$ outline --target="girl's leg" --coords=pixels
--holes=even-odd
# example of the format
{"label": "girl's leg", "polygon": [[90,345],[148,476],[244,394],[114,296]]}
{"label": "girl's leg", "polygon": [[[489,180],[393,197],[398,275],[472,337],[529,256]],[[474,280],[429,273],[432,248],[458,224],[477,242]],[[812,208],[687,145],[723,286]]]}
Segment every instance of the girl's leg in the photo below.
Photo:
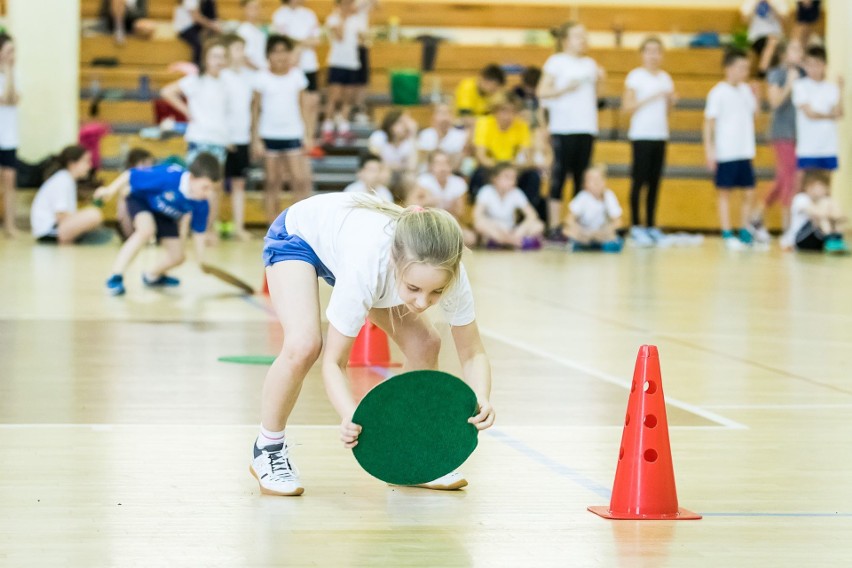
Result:
{"label": "girl's leg", "polygon": [[522,242],[525,237],[541,237],[544,232],[544,225],[542,221],[536,217],[537,218],[530,218],[524,219],[524,221],[516,227],[514,234],[518,242]]}
{"label": "girl's leg", "polygon": [[310,162],[301,149],[298,152],[288,153],[283,156],[288,172],[294,199],[296,202],[311,196],[312,180]]}
{"label": "girl's leg", "polygon": [[266,177],[265,184],[265,194],[264,199],[267,224],[271,225],[279,214],[278,198],[280,193],[283,180],[281,173],[281,168],[279,163],[281,159],[280,153],[267,153],[264,158],[265,162],[265,173]]}
{"label": "girl's leg", "polygon": [[161,244],[166,254],[154,268],[147,272],[148,279],[152,281],[157,280],[169,270],[183,263],[185,259],[184,247],[182,239],[177,237],[173,238],[162,238]]}
{"label": "girl's leg", "polygon": [[548,202],[548,223],[551,228],[559,227],[562,222],[562,203],[563,189],[568,171],[568,165],[570,157],[567,152],[567,136],[561,135],[551,135],[551,143],[553,151],[553,162],[552,166],[550,192]]}
{"label": "girl's leg", "polygon": [[316,139],[316,132],[319,116],[320,98],[318,92],[308,92],[304,98],[304,114],[307,118],[305,125],[305,139],[312,149]]}
{"label": "girl's leg", "polygon": [[353,86],[348,85],[342,87],[342,91],[340,109],[336,119],[335,120],[339,134],[347,134],[350,130],[349,118],[357,95],[357,88]]}
{"label": "girl's leg", "polygon": [[101,225],[103,221],[103,216],[100,209],[93,207],[87,207],[69,215],[59,222],[58,227],[58,240],[59,244],[73,244],[75,240],[86,233],[95,229]]}
{"label": "girl's leg", "polygon": [[490,240],[502,245],[514,245],[514,240],[510,232],[505,229],[501,224],[489,219],[475,221],[474,226],[475,231],[480,235],[483,240],[488,241]]}
{"label": "girl's leg", "polygon": [[133,218],[133,224],[135,229],[131,236],[124,242],[114,262],[112,270],[112,275],[123,275],[129,265],[141,249],[149,243],[156,233],[156,225],[153,216],[150,212],[140,212]]}
{"label": "girl's leg", "polygon": [[746,188],[743,192],[743,196],[741,214],[741,227],[745,228],[749,227],[752,217],[752,212],[754,208],[755,196],[755,192],[754,188]]}
{"label": "girl's leg", "polygon": [[280,352],[267,373],[263,387],[261,411],[262,426],[268,431],[277,432],[284,430],[302,386],[303,380],[319,356],[322,346],[320,319],[320,307],[316,269],[309,264],[299,261],[283,261],[266,268],[267,280],[274,309],[283,329],[284,341]]}
{"label": "girl's leg", "polygon": [[570,135],[572,140],[571,144],[572,150],[570,161],[570,166],[574,183],[573,190],[574,197],[583,189],[583,179],[585,172],[588,168],[592,158],[594,143],[594,136],[587,134]]}
{"label": "girl's leg", "polygon": [[719,218],[722,231],[730,231],[732,230],[731,226],[729,208],[729,196],[730,190],[724,189],[717,189],[717,205]]}
{"label": "girl's leg", "polygon": [[343,92],[343,86],[339,84],[329,84],[326,93],[327,99],[324,113],[325,117],[322,128],[322,132],[325,139],[330,134],[334,132],[335,120],[338,105],[342,104]]}
{"label": "girl's leg", "polygon": [[428,318],[409,312],[404,307],[393,309],[371,309],[369,315],[369,319],[387,333],[400,348],[405,356],[404,371],[437,369],[438,359],[441,343],[440,337]]}
{"label": "girl's leg", "polygon": [[126,4],[124,0],[111,0],[110,5],[110,14],[112,18],[114,26],[114,33],[115,41],[119,44],[123,44],[125,41],[126,33],[130,30],[125,30],[125,24]]}
{"label": "girl's leg", "polygon": [[3,224],[5,233],[10,237],[16,237],[19,233],[16,226],[16,170],[13,168],[0,168],[0,190],[3,194],[4,220]]}
{"label": "girl's leg", "polygon": [[656,226],[656,210],[659,192],[659,188],[665,163],[666,145],[666,141],[656,141],[651,143],[653,144],[653,150],[650,162],[650,169],[648,183],[648,191],[646,205],[646,226],[650,228]]}
{"label": "girl's leg", "polygon": [[242,177],[237,178],[231,178],[231,190],[232,212],[235,234],[238,239],[243,240],[248,240],[250,236],[245,229],[245,195],[246,179]]}
{"label": "girl's leg", "polygon": [[640,213],[642,189],[647,180],[647,156],[645,151],[646,147],[642,141],[632,141],[632,166],[630,199],[631,209],[631,225],[637,228],[640,224]]}
{"label": "girl's leg", "polygon": [[207,236],[207,240],[208,246],[216,246],[219,242],[219,235],[216,229],[216,224],[219,220],[219,216],[222,197],[224,193],[223,184],[220,182],[215,184],[212,194],[209,199],[209,212]]}

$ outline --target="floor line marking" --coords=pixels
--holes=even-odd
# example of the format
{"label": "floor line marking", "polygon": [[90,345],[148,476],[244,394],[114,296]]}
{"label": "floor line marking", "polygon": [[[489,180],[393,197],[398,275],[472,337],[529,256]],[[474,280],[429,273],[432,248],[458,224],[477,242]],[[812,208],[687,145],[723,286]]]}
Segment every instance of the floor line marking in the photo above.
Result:
{"label": "floor line marking", "polygon": [[852,408],[852,404],[835,404],[827,403],[823,404],[818,403],[814,404],[732,404],[710,405],[705,405],[703,408],[727,410],[725,409],[736,410],[810,410],[833,409],[848,409]]}
{"label": "floor line marking", "polygon": [[779,518],[833,518],[831,517],[847,518],[852,517],[852,513],[843,512],[827,513],[808,512],[798,513],[777,513],[767,512],[763,513],[759,512],[750,513],[746,512],[700,512],[704,517],[755,517],[766,518],[770,517]]}
{"label": "floor line marking", "polygon": [[[566,358],[557,356],[537,347],[521,342],[489,329],[481,327],[480,330],[485,336],[502,342],[534,355],[544,358],[593,377],[604,382],[629,390],[632,383],[619,377],[579,363]],[[741,430],[748,429],[748,426],[693,404],[671,397],[666,397],[666,404],[684,410],[731,429]]]}

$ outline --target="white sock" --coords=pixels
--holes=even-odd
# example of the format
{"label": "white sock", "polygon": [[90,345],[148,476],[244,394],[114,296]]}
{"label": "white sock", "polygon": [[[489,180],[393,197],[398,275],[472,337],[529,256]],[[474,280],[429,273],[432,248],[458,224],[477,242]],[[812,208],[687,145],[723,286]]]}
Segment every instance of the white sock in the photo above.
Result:
{"label": "white sock", "polygon": [[326,119],[323,123],[321,129],[323,133],[329,132],[333,132],[335,127],[334,121],[330,120],[331,119]]}
{"label": "white sock", "polygon": [[263,448],[269,446],[283,443],[285,438],[285,431],[276,432],[265,429],[261,424],[259,435],[256,444],[258,448]]}

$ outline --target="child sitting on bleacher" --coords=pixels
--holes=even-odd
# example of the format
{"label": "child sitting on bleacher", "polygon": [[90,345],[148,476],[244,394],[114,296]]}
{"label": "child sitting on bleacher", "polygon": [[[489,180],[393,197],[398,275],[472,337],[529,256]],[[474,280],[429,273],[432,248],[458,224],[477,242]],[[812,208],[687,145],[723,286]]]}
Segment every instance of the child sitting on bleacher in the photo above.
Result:
{"label": "child sitting on bleacher", "polygon": [[385,170],[379,157],[372,154],[368,154],[360,158],[359,163],[359,168],[357,174],[357,180],[344,188],[344,192],[369,193],[373,193],[385,201],[392,203],[394,202],[393,193],[382,183],[385,176]]}
{"label": "child sitting on bleacher", "polygon": [[265,51],[267,39],[267,34],[262,25],[262,16],[260,0],[239,0],[244,10],[244,21],[240,23],[235,33],[244,40],[244,56],[245,64],[255,70],[264,69],[267,65]]}
{"label": "child sitting on bleacher", "polygon": [[52,159],[45,174],[47,178],[38,190],[32,205],[30,217],[32,234],[38,242],[65,244],[72,244],[88,233],[98,228],[103,223],[103,216],[99,207],[86,207],[78,210],[77,201],[77,182],[87,177],[91,168],[91,154],[81,146],[68,146]]}
{"label": "child sitting on bleacher", "polygon": [[477,117],[483,116],[491,112],[492,98],[504,89],[506,82],[506,75],[500,66],[496,64],[489,64],[481,70],[478,76],[464,79],[458,83],[455,93],[456,114],[464,120],[465,126],[472,127]]}
{"label": "child sitting on bleacher", "polygon": [[525,194],[517,186],[517,171],[511,163],[501,162],[493,167],[491,173],[491,183],[481,188],[477,195],[474,210],[474,228],[483,244],[490,248],[510,248],[529,250],[540,248],[544,225],[531,205]]}
{"label": "child sitting on bleacher", "polygon": [[428,162],[428,171],[417,178],[417,185],[428,191],[434,201],[436,206],[444,209],[451,213],[459,222],[462,228],[463,235],[466,246],[474,246],[476,242],[476,234],[462,223],[465,212],[466,196],[468,189],[467,182],[461,177],[453,174],[451,158],[447,153],[441,150],[436,150],[430,154]]}
{"label": "child sitting on bleacher", "polygon": [[416,145],[417,123],[408,113],[397,109],[388,112],[383,119],[379,130],[373,131],[368,140],[368,147],[370,152],[380,157],[383,163],[391,172],[390,188],[397,189],[403,175],[415,172],[418,158]]}
{"label": "child sitting on bleacher", "polygon": [[424,164],[433,151],[440,150],[450,159],[452,171],[458,171],[465,156],[470,132],[463,128],[454,127],[451,106],[445,103],[439,103],[434,106],[431,126],[422,130],[417,136],[417,146],[420,153],[420,162]]}
{"label": "child sitting on bleacher", "polygon": [[203,46],[206,39],[211,35],[221,33],[221,26],[217,19],[218,13],[215,0],[177,0],[178,5],[175,10],[173,23],[175,31],[180,39],[187,43],[192,51],[192,62],[197,66],[201,67],[203,58]]}
{"label": "child sitting on bleacher", "polygon": [[791,207],[791,222],[788,230],[781,239],[782,248],[786,250],[815,251],[823,251],[827,253],[844,254],[849,252],[841,231],[847,219],[836,200],[829,195],[829,176],[827,172],[819,170],[808,170],[805,174],[803,184],[804,190],[794,198]]}
{"label": "child sitting on bleacher", "polygon": [[594,166],[585,171],[584,178],[584,189],[573,198],[569,205],[569,214],[565,220],[563,232],[572,242],[574,251],[597,250],[605,252],[621,252],[623,242],[616,233],[621,224],[622,209],[613,191],[607,188],[606,172],[604,166]]}
{"label": "child sitting on bleacher", "polygon": [[364,19],[359,16],[355,0],[335,0],[337,6],[326,21],[331,46],[328,55],[328,84],[325,117],[322,127],[322,135],[324,144],[331,144],[336,140],[335,133],[347,141],[352,138],[349,119],[359,79],[360,62],[358,48],[361,35],[368,31],[364,28]]}
{"label": "child sitting on bleacher", "polygon": [[309,197],[312,186],[311,167],[304,150],[305,125],[303,119],[303,99],[309,83],[304,73],[297,65],[294,55],[295,43],[288,37],[273,34],[267,42],[268,69],[257,73],[254,84],[254,106],[252,126],[252,143],[255,155],[264,158],[266,179],[265,211],[268,224],[272,223],[280,212],[278,205],[278,196],[284,180],[283,169],[289,173],[288,181],[295,201]]}

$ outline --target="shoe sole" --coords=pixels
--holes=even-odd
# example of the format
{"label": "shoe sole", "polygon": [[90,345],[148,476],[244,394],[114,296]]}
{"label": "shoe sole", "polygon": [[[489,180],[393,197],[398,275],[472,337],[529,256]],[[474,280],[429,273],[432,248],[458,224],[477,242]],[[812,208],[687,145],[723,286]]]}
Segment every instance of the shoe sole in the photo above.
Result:
{"label": "shoe sole", "polygon": [[301,487],[296,490],[292,492],[280,492],[271,490],[264,487],[260,484],[260,479],[253,467],[253,464],[250,464],[249,470],[253,477],[257,480],[262,494],[270,495],[275,496],[301,496],[304,492],[304,488]]}
{"label": "shoe sole", "polygon": [[441,486],[427,484],[423,484],[411,486],[411,487],[427,489],[431,490],[444,491],[452,491],[462,489],[468,485],[467,479],[461,479],[456,482],[452,484],[448,485],[439,485]]}

